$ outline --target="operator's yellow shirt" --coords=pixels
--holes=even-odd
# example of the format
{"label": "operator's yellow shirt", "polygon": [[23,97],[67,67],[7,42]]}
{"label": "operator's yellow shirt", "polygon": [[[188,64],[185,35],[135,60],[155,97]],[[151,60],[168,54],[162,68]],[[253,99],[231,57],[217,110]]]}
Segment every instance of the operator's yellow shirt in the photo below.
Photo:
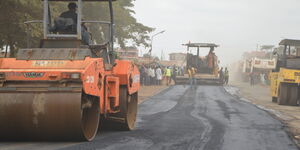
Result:
{"label": "operator's yellow shirt", "polygon": [[195,68],[191,67],[193,68],[188,69],[189,78],[190,77],[194,77],[194,76],[196,72]]}

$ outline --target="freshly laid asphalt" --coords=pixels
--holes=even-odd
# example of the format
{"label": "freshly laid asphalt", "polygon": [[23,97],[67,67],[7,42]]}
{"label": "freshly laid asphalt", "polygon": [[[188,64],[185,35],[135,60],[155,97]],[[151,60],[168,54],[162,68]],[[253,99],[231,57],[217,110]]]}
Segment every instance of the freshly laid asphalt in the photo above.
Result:
{"label": "freshly laid asphalt", "polygon": [[296,150],[298,149],[285,131],[284,125],[266,112],[249,103],[242,101],[226,92],[222,86],[199,86],[195,87],[185,86],[174,86],[150,98],[139,105],[139,111],[136,130],[128,132],[116,131],[106,129],[101,131],[94,140],[93,142],[83,142],[81,143],[67,142],[0,142],[0,150],[11,150],[36,149],[40,150],[51,149],[76,150],[102,150],[142,150],[146,149],[153,150],[162,150],[166,149],[177,150],[255,150]]}

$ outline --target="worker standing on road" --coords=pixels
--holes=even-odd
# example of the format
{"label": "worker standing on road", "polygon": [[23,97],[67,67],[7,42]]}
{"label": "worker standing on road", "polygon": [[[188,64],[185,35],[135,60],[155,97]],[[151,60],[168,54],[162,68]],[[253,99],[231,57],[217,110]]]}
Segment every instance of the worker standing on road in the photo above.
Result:
{"label": "worker standing on road", "polygon": [[156,68],[156,73],[157,85],[161,85],[162,76],[162,72],[159,66]]}
{"label": "worker standing on road", "polygon": [[174,64],[172,71],[172,76],[171,77],[175,84],[176,84],[177,70],[176,66]]}
{"label": "worker standing on road", "polygon": [[250,78],[250,85],[253,86],[254,86],[255,82],[254,84],[254,80],[255,76],[253,72],[251,72],[249,76]]}
{"label": "worker standing on road", "polygon": [[152,65],[151,67],[150,65],[149,69],[150,83],[150,85],[155,85],[156,80],[155,77],[155,71]]}
{"label": "worker standing on road", "polygon": [[143,65],[141,65],[140,67],[139,65],[140,79],[140,84],[143,86],[145,82],[144,83],[144,79],[145,75],[144,77],[145,70]]}
{"label": "worker standing on road", "polygon": [[197,83],[195,82],[197,82],[195,77],[196,71],[197,70],[193,67],[189,67],[188,71],[190,83],[190,85],[196,85]]}
{"label": "worker standing on road", "polygon": [[145,69],[146,75],[146,85],[149,86],[150,84],[150,69],[148,65],[147,65]]}
{"label": "worker standing on road", "polygon": [[171,80],[171,75],[172,75],[170,67],[167,67],[165,71],[165,74],[167,85],[169,85]]}
{"label": "worker standing on road", "polygon": [[219,72],[219,79],[221,84],[223,85],[224,83],[224,75],[223,68],[222,66]]}
{"label": "worker standing on road", "polygon": [[226,66],[224,74],[225,80],[225,84],[228,85],[229,79],[229,72]]}

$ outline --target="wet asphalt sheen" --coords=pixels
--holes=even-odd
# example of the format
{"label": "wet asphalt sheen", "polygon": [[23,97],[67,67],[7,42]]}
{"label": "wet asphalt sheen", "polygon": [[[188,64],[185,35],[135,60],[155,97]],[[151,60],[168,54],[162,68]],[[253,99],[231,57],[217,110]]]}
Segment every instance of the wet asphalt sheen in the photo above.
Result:
{"label": "wet asphalt sheen", "polygon": [[196,87],[184,86],[173,86],[152,97],[140,104],[137,123],[137,127],[134,131],[128,132],[113,131],[108,129],[104,130],[97,136],[93,142],[74,143],[70,142],[49,142],[37,143],[28,142],[18,143],[14,142],[6,143],[0,143],[0,150],[20,150],[27,149],[31,150],[35,149],[42,150],[52,149],[75,150],[142,150],[146,149],[153,150],[222,150],[294,150],[298,149],[285,131],[284,127],[280,122],[273,118],[266,112],[227,93],[222,86],[200,86]]}

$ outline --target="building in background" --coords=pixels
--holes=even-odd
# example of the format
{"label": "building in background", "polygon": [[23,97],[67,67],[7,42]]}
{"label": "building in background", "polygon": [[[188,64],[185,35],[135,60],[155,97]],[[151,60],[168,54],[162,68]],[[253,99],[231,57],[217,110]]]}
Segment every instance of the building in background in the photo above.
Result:
{"label": "building in background", "polygon": [[169,56],[169,61],[163,60],[160,61],[160,65],[161,64],[164,66],[171,66],[176,65],[174,66],[182,67],[186,65],[186,53],[170,53]]}
{"label": "building in background", "polygon": [[172,61],[182,61],[186,60],[186,53],[170,53],[169,56],[169,60]]}
{"label": "building in background", "polygon": [[168,61],[162,60],[164,61],[159,61],[160,64],[164,66],[174,66],[174,65],[178,67],[183,67],[187,64],[186,63],[185,61],[180,61],[172,60]]}
{"label": "building in background", "polygon": [[135,47],[128,47],[124,49],[120,49],[122,48],[116,50],[117,53],[119,58],[125,60],[135,60],[139,58],[138,53],[139,55],[139,50]]}

